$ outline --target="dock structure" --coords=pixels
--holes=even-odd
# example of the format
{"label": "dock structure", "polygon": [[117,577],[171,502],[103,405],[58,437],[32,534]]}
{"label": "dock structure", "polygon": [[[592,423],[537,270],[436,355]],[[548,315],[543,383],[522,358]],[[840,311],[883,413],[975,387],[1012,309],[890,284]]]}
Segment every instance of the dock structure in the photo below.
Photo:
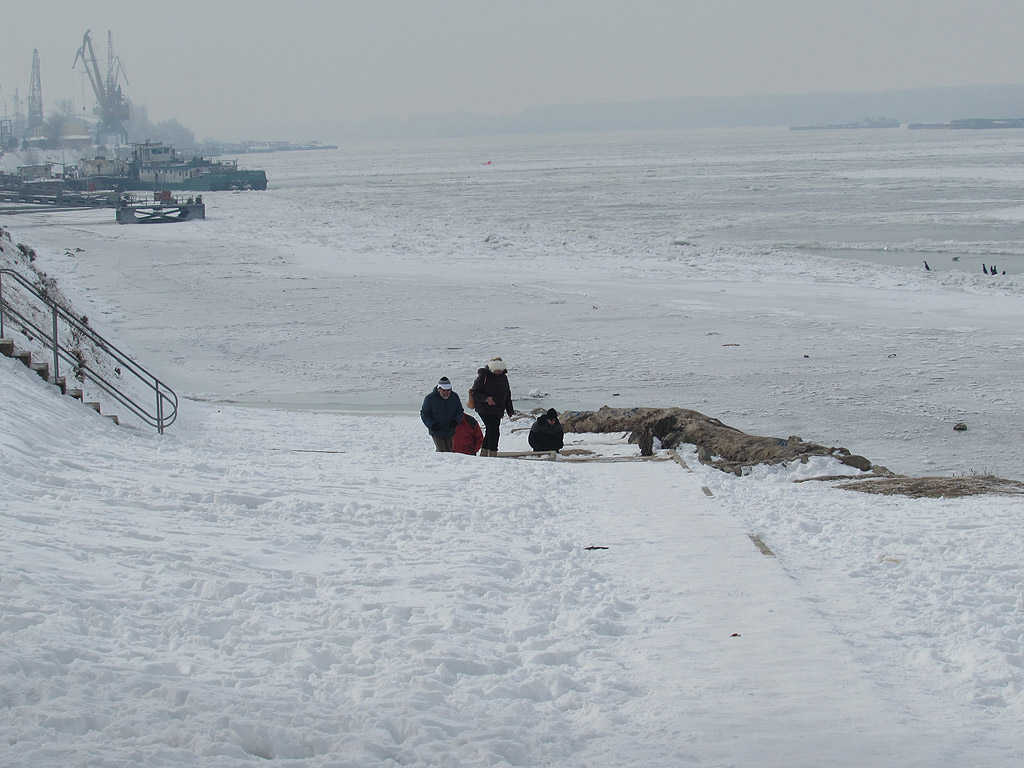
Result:
{"label": "dock structure", "polygon": [[139,200],[128,195],[123,195],[116,209],[116,219],[119,224],[142,223],[169,223],[205,219],[205,204],[202,200],[202,196],[189,197],[183,201],[166,192],[154,194],[152,202]]}
{"label": "dock structure", "polygon": [[116,195],[109,192],[77,192],[65,189],[36,190],[26,186],[17,188],[0,188],[0,213],[11,214],[36,212],[54,209],[90,209],[115,207],[117,203]]}
{"label": "dock structure", "polygon": [[6,215],[47,212],[53,210],[84,210],[106,208],[114,208],[117,222],[121,224],[134,223],[165,223],[205,219],[205,206],[201,195],[189,196],[184,199],[172,196],[169,191],[158,191],[146,197],[129,193],[119,194],[115,191],[75,191],[53,185],[0,185],[0,214]]}

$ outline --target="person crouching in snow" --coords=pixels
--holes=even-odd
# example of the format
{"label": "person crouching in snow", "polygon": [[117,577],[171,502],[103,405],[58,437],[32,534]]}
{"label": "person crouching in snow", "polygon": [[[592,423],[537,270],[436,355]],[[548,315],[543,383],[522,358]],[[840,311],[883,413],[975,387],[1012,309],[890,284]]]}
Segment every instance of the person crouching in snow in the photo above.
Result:
{"label": "person crouching in snow", "polygon": [[507,367],[499,356],[488,361],[486,366],[478,369],[478,375],[470,391],[474,403],[474,407],[486,427],[481,456],[497,456],[501,418],[506,414],[510,417],[514,414],[510,386],[506,375]]}
{"label": "person crouching in snow", "polygon": [[420,413],[421,419],[427,428],[435,446],[436,452],[452,452],[454,434],[463,417],[464,413],[460,398],[452,389],[451,381],[446,377],[442,377],[435,388],[424,399]]}
{"label": "person crouching in snow", "polygon": [[476,455],[483,443],[483,433],[476,419],[468,413],[464,413],[461,421],[455,431],[453,441],[453,451],[469,455]]}
{"label": "person crouching in snow", "polygon": [[552,408],[540,416],[532,426],[529,435],[529,444],[534,451],[560,451],[564,444],[564,429],[559,421],[557,412]]}

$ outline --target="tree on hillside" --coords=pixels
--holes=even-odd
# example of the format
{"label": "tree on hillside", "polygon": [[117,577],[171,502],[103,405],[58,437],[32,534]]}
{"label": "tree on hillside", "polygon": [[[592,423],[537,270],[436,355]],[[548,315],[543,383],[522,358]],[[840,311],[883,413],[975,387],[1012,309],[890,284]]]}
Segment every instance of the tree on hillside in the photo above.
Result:
{"label": "tree on hillside", "polygon": [[155,124],[148,118],[148,109],[143,105],[138,105],[130,103],[130,118],[126,123],[126,128],[130,142],[142,142],[147,141],[169,143],[180,149],[195,146],[194,134],[188,129],[181,125],[177,119],[168,119]]}
{"label": "tree on hillside", "polygon": [[65,130],[68,124],[68,119],[66,115],[58,111],[54,111],[47,120],[43,123],[43,133],[45,141],[44,147],[47,149],[60,149],[63,145]]}
{"label": "tree on hillside", "polygon": [[75,116],[73,103],[68,98],[57,102],[55,108],[44,122],[42,127],[45,149],[60,149],[64,147],[69,128]]}
{"label": "tree on hillside", "polygon": [[159,141],[172,144],[179,148],[194,147],[196,142],[193,132],[180,124],[176,119],[169,119],[156,124],[155,129],[155,133]]}

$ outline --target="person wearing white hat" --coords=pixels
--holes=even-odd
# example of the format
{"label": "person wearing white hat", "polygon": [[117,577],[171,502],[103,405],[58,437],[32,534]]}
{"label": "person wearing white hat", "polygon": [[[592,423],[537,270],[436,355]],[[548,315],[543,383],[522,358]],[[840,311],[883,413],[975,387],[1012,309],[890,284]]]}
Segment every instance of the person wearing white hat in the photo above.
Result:
{"label": "person wearing white hat", "polygon": [[435,446],[436,452],[452,452],[454,433],[464,415],[462,404],[458,394],[453,391],[449,377],[442,377],[435,388],[424,398],[420,413],[422,421],[427,428]]}
{"label": "person wearing white hat", "polygon": [[484,442],[480,452],[481,456],[496,456],[500,433],[500,421],[505,414],[511,417],[514,413],[510,387],[506,374],[507,366],[499,356],[490,359],[486,366],[478,369],[478,375],[470,391],[474,407],[485,426]]}

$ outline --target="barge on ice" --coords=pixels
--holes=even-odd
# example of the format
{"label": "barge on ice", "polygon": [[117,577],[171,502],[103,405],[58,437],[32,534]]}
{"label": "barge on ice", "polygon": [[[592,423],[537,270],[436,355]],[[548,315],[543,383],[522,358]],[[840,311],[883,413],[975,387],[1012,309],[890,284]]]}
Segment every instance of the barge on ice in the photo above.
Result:
{"label": "barge on ice", "polygon": [[172,146],[160,143],[133,144],[132,156],[127,159],[109,159],[102,157],[80,160],[66,180],[67,184],[76,190],[87,191],[113,189],[119,191],[191,191],[196,192],[242,190],[267,190],[267,177],[263,170],[238,169],[236,161],[224,162],[198,157],[186,160]]}

